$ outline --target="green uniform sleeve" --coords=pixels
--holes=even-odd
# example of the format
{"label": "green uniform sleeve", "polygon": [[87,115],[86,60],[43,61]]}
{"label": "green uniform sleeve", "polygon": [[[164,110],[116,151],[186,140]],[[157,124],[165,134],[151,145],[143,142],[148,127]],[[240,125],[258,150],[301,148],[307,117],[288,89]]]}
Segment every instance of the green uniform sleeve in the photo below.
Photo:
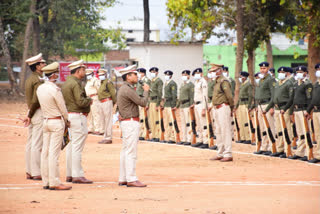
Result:
{"label": "green uniform sleeve", "polygon": [[34,87],[33,94],[30,107],[28,114],[28,117],[31,118],[32,118],[36,111],[40,106],[40,104],[38,100],[37,94],[36,93],[38,88],[42,83],[43,82],[40,82],[36,83]]}
{"label": "green uniform sleeve", "polygon": [[116,97],[116,91],[114,85],[113,86],[112,82],[108,82],[107,85],[108,91],[110,92],[113,103],[114,104],[116,104],[116,100],[117,102]]}
{"label": "green uniform sleeve", "polygon": [[174,83],[171,88],[172,92],[172,101],[171,106],[173,109],[176,105],[177,99],[177,85],[174,81]]}
{"label": "green uniform sleeve", "polygon": [[[289,97],[290,99],[283,108],[284,111],[286,111],[291,107],[293,102],[294,92],[293,84],[288,84]],[[290,102],[291,98],[292,100],[292,102]]]}
{"label": "green uniform sleeve", "polygon": [[191,106],[194,102],[194,84],[191,84],[191,86],[189,90],[189,94]]}
{"label": "green uniform sleeve", "polygon": [[157,84],[157,91],[158,95],[157,96],[157,101],[156,105],[157,107],[160,106],[160,103],[162,99],[162,95],[163,83],[160,79]]}
{"label": "green uniform sleeve", "polygon": [[223,81],[221,84],[221,86],[225,94],[230,106],[231,110],[233,109],[234,105],[234,103],[232,93],[231,84],[227,81]]}
{"label": "green uniform sleeve", "polygon": [[306,87],[306,92],[307,102],[308,106],[311,102],[312,98],[312,93],[313,87],[311,83],[308,83]]}
{"label": "green uniform sleeve", "polygon": [[248,104],[247,108],[250,109],[251,105],[252,107],[253,95],[253,87],[251,83],[250,82],[247,88],[248,100]]}
{"label": "green uniform sleeve", "polygon": [[85,108],[89,106],[91,102],[91,98],[87,97],[86,96],[85,92],[84,91],[80,86],[81,85],[75,84],[72,90],[72,92],[73,92],[76,104],[81,108]]}

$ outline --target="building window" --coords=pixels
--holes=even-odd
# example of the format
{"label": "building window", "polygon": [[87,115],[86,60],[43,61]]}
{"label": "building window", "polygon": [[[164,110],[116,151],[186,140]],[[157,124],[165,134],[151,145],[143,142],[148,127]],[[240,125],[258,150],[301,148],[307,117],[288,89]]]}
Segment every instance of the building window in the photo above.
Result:
{"label": "building window", "polygon": [[126,42],[134,42],[136,40],[133,38],[128,38],[127,37]]}
{"label": "building window", "polygon": [[128,30],[128,33],[133,33],[133,30]]}
{"label": "building window", "polygon": [[304,45],[304,39],[299,39],[298,41],[298,45]]}

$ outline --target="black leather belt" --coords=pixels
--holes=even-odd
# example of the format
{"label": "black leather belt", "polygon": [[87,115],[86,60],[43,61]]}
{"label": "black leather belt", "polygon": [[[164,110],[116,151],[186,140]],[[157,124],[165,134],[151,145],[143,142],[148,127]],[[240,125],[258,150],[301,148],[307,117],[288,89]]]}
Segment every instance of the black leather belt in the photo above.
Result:
{"label": "black leather belt", "polygon": [[246,98],[240,98],[240,101],[248,101],[250,99]]}
{"label": "black leather belt", "polygon": [[209,96],[209,99],[212,100],[212,96]]}
{"label": "black leather belt", "polygon": [[194,103],[197,105],[201,103],[201,101],[200,101]]}
{"label": "black leather belt", "polygon": [[320,106],[314,106],[314,112],[320,112]]}
{"label": "black leather belt", "polygon": [[181,104],[184,104],[189,102],[189,100],[185,100],[181,101]]}
{"label": "black leather belt", "polygon": [[306,110],[307,106],[307,104],[295,104],[294,107],[294,111],[297,111]]}
{"label": "black leather belt", "polygon": [[153,96],[152,98],[151,96],[151,100],[153,100],[157,99],[157,96]]}
{"label": "black leather belt", "polygon": [[283,103],[281,103],[275,104],[275,107],[279,108],[283,107],[288,103],[285,102]]}
{"label": "black leather belt", "polygon": [[270,99],[261,99],[263,100],[259,100],[260,105],[261,104],[265,104],[270,102]]}

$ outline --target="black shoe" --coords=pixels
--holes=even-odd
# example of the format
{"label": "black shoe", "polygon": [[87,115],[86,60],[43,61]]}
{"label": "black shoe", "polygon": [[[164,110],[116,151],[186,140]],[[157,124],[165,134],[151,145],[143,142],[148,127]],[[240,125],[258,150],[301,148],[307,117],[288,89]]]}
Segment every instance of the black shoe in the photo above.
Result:
{"label": "black shoe", "polygon": [[49,189],[49,186],[43,186],[43,189]]}
{"label": "black shoe", "polygon": [[179,142],[175,143],[178,145],[182,145],[186,142]]}
{"label": "black shoe", "polygon": [[177,142],[173,141],[169,141],[166,143],[171,144],[175,144]]}
{"label": "black shoe", "polygon": [[295,155],[292,156],[287,158],[290,159],[294,160],[298,159],[302,158],[302,157]]}
{"label": "black shoe", "polygon": [[190,146],[194,147],[199,147],[204,144],[201,142],[200,142],[192,145]]}
{"label": "black shoe", "polygon": [[309,163],[316,163],[320,162],[320,160],[315,158],[311,160],[308,160]]}
{"label": "black shoe", "polygon": [[160,143],[167,143],[167,141],[160,141]]}
{"label": "black shoe", "polygon": [[262,151],[261,150],[253,152],[253,154],[261,155],[266,151]]}
{"label": "black shoe", "polygon": [[254,142],[252,142],[251,145],[254,146],[257,144]]}
{"label": "black shoe", "polygon": [[211,150],[217,150],[219,148],[215,145],[211,147],[208,148]]}
{"label": "black shoe", "polygon": [[317,142],[315,141],[311,142],[314,144],[317,144]]}
{"label": "black shoe", "polygon": [[159,138],[153,138],[153,142],[160,142]]}
{"label": "black shoe", "polygon": [[251,140],[249,140],[247,141],[242,142],[245,144],[251,144]]}
{"label": "black shoe", "polygon": [[296,150],[297,148],[297,146],[293,146],[292,149]]}
{"label": "black shoe", "polygon": [[204,144],[200,146],[198,146],[200,147],[198,148],[207,149],[209,148],[208,144]]}
{"label": "black shoe", "polygon": [[236,141],[236,143],[243,143],[245,141],[242,140],[238,140],[240,141]]}
{"label": "black shoe", "polygon": [[182,145],[188,146],[191,145],[191,142],[186,142]]}
{"label": "black shoe", "polygon": [[281,155],[280,154],[280,158],[287,158],[287,157],[285,153]]}
{"label": "black shoe", "polygon": [[216,136],[214,134],[213,138],[216,139]]}
{"label": "black shoe", "polygon": [[145,140],[145,138],[143,137],[139,137],[139,140]]}
{"label": "black shoe", "polygon": [[284,154],[284,152],[275,152],[277,153],[273,153],[269,156],[275,157],[279,157],[279,156]]}
{"label": "black shoe", "polygon": [[305,157],[299,158],[299,160],[304,161],[308,161],[308,160],[307,156],[303,156]]}
{"label": "black shoe", "polygon": [[271,151],[267,151],[262,154],[268,156],[269,156],[273,153]]}

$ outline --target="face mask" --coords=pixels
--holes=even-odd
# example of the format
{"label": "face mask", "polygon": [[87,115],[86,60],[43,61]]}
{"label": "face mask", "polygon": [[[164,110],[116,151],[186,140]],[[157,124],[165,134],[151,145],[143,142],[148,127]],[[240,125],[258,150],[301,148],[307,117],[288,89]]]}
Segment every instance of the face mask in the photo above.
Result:
{"label": "face mask", "polygon": [[211,79],[212,77],[212,73],[208,73],[207,76],[207,77]]}
{"label": "face mask", "polygon": [[156,73],[152,73],[151,71],[150,75],[153,79],[154,78],[156,77]]}
{"label": "face mask", "polygon": [[242,78],[240,76],[239,81],[241,84],[242,82]]}
{"label": "face mask", "polygon": [[259,76],[260,79],[264,78],[264,74],[260,73]]}
{"label": "face mask", "polygon": [[180,78],[184,81],[187,81],[188,79],[188,77],[186,76],[182,76],[182,78]]}
{"label": "face mask", "polygon": [[139,73],[137,75],[139,80],[140,78],[141,80],[141,74]]}
{"label": "face mask", "polygon": [[286,78],[286,77],[285,73],[278,73],[278,76],[279,80],[282,80]]}
{"label": "face mask", "polygon": [[258,85],[260,80],[261,79],[255,79],[256,84]]}
{"label": "face mask", "polygon": [[165,80],[168,81],[170,80],[170,76],[166,75],[165,76]]}
{"label": "face mask", "polygon": [[199,74],[195,74],[194,77],[194,79],[198,80],[201,79],[201,75]]}
{"label": "face mask", "polygon": [[300,80],[304,78],[303,73],[297,73],[296,76],[298,80]]}
{"label": "face mask", "polygon": [[100,75],[99,78],[101,80],[105,80],[107,78],[103,75]]}
{"label": "face mask", "polygon": [[316,75],[317,78],[320,78],[320,70],[317,70],[315,75]]}
{"label": "face mask", "polygon": [[86,75],[87,80],[93,79],[92,78],[93,76],[92,75],[88,75],[87,77]]}
{"label": "face mask", "polygon": [[227,72],[223,72],[223,76],[226,77],[228,77],[229,76]]}
{"label": "face mask", "polygon": [[217,77],[216,72],[212,72],[211,75],[212,78],[216,78]]}

